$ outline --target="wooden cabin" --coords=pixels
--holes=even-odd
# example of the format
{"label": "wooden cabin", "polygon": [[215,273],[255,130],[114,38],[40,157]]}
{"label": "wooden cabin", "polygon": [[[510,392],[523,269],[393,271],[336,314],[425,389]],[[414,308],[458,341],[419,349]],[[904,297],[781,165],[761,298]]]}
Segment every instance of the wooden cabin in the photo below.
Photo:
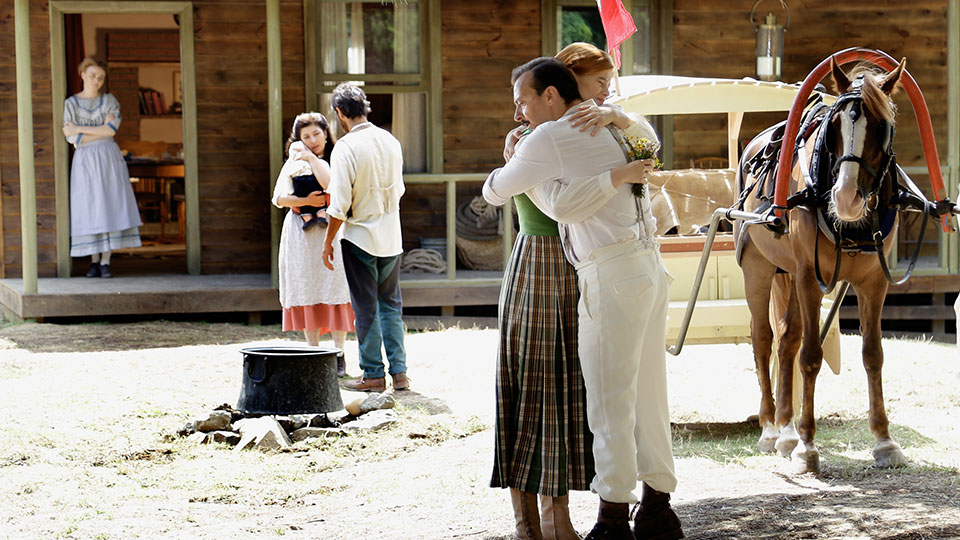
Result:
{"label": "wooden cabin", "polygon": [[[330,113],[326,95],[341,80],[361,81],[372,99],[374,122],[391,128],[404,145],[408,189],[402,203],[405,250],[415,249],[433,239],[446,239],[449,263],[444,274],[403,275],[406,306],[441,306],[448,315],[455,306],[496,304],[500,272],[475,270],[456,264],[456,211],[478,194],[483,177],[502,162],[502,136],[514,126],[509,76],[511,68],[538,55],[553,55],[566,41],[602,39],[594,0],[424,0],[347,2],[342,0],[48,1],[0,0],[0,305],[9,318],[193,311],[267,311],[279,309],[273,280],[280,215],[269,203],[273,178],[282,161],[282,145],[294,116],[305,109]],[[110,280],[79,279],[79,265],[69,257],[69,148],[58,127],[77,59],[89,54],[107,57],[109,90],[123,97],[125,121],[117,140],[135,155],[152,144],[159,161],[179,168],[139,171],[144,201],[159,195],[166,207],[142,206],[152,228],[159,212],[167,229],[150,249],[117,255],[114,264],[121,277]],[[840,4],[791,0],[782,81],[799,81],[829,53],[852,46],[876,48],[905,57],[930,106],[948,193],[956,201],[960,158],[960,0],[903,2],[852,0]],[[755,24],[749,20],[751,1],[736,5],[720,0],[623,0],[640,30],[623,45],[624,72],[738,78],[755,76]],[[686,168],[701,158],[726,155],[726,115],[657,119],[666,167]],[[960,242],[957,235],[935,234],[925,252],[923,274],[910,282],[915,289],[941,295],[960,289]],[[906,100],[899,98],[902,114],[897,136],[898,159],[921,185],[927,185],[918,134]],[[141,87],[155,87],[168,103],[179,102],[179,113],[140,107]],[[741,132],[745,140],[783,116],[766,113],[746,116]],[[169,70],[169,90],[144,82],[146,72]],[[757,9],[783,18],[779,2],[766,2]],[[158,122],[168,124],[163,141],[149,140]],[[911,246],[909,233],[903,237],[899,257]],[[108,22],[91,30],[89,21],[106,17]]]}

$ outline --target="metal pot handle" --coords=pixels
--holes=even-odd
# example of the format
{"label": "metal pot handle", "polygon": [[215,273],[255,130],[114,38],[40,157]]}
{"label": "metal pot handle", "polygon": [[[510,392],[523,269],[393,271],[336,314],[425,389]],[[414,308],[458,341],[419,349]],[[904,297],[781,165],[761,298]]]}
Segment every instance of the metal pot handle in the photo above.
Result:
{"label": "metal pot handle", "polygon": [[268,376],[266,359],[262,356],[256,355],[247,355],[246,358],[248,379],[254,383],[263,383]]}

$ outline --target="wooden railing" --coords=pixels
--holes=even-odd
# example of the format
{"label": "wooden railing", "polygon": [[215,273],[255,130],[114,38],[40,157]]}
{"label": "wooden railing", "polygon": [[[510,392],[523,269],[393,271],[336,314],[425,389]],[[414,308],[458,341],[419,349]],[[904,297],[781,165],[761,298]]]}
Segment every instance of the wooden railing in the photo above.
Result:
{"label": "wooden railing", "polygon": [[[430,286],[452,286],[500,284],[500,279],[491,278],[457,279],[456,264],[457,260],[456,239],[457,182],[483,182],[488,175],[480,173],[448,174],[404,174],[404,181],[406,185],[428,184],[445,184],[446,211],[447,279],[406,281],[405,286],[425,287]],[[512,202],[509,202],[501,208],[502,230],[506,232],[513,230]],[[503,242],[502,250],[504,269],[509,259],[513,244],[508,240]],[[504,234],[504,238],[511,238],[509,234]]]}

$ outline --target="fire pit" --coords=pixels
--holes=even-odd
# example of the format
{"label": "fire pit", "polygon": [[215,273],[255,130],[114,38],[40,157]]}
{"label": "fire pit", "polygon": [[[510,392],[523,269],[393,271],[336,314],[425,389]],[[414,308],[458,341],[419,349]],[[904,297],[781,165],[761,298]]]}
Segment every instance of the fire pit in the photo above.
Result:
{"label": "fire pit", "polygon": [[236,409],[248,415],[284,415],[334,412],[343,408],[336,370],[336,357],[341,351],[335,348],[293,347],[259,347],[241,349],[244,359],[242,386]]}

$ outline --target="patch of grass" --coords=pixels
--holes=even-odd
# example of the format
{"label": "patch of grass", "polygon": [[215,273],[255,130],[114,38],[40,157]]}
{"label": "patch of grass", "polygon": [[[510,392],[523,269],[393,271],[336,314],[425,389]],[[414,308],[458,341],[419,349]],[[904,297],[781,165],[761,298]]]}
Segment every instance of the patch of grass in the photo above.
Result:
{"label": "patch of grass", "polygon": [[674,448],[674,457],[700,457],[721,463],[738,462],[747,457],[759,455],[756,442],[759,437],[759,428],[755,422],[741,422],[739,423],[691,423],[677,424],[673,426]]}
{"label": "patch of grass", "polygon": [[139,418],[158,418],[170,415],[179,416],[179,413],[175,413],[158,407],[149,407],[147,408],[140,408],[133,412],[133,415]]}

